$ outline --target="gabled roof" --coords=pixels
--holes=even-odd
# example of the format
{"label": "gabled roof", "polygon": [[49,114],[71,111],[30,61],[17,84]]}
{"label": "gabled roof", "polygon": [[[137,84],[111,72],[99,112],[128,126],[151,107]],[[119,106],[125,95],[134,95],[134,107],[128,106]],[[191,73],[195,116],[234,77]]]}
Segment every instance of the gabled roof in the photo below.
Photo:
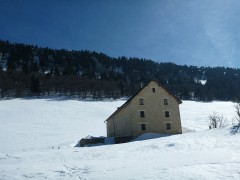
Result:
{"label": "gabled roof", "polygon": [[161,87],[174,98],[175,98],[178,103],[181,104],[182,102],[180,99],[170,92],[170,90],[169,90],[164,86],[157,81],[156,80],[153,80],[149,81],[146,85],[141,88],[134,94],[120,107],[110,116],[104,121],[107,121],[111,118],[116,114],[122,109],[128,105],[134,97],[138,95],[140,91],[142,91],[145,87],[149,85],[150,82],[155,82]]}

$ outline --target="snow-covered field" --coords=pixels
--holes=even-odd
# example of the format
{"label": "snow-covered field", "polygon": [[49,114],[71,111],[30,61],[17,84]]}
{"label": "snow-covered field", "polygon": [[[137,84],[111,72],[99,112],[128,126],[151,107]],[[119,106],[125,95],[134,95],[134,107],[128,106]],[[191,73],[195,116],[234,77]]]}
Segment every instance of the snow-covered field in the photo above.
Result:
{"label": "snow-covered field", "polygon": [[240,179],[240,135],[231,135],[229,127],[211,130],[208,130],[208,116],[214,112],[218,112],[224,115],[231,123],[234,116],[234,104],[230,102],[219,102],[205,103],[186,101],[180,106],[182,122],[182,126],[189,131],[181,135],[177,135],[142,141],[137,141],[124,144],[77,148],[73,147],[78,140],[88,135],[97,136],[106,136],[105,125],[103,121],[119,106],[125,102],[121,100],[117,101],[91,102],[71,100],[51,99],[14,99],[8,100],[0,101],[0,180],[29,179],[124,179],[236,179]]}

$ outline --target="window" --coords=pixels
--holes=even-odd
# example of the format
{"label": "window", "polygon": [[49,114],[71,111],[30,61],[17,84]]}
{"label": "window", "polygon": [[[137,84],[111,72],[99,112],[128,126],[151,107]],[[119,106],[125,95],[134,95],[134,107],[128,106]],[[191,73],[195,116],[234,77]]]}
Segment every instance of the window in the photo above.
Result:
{"label": "window", "polygon": [[171,124],[170,123],[166,123],[166,129],[169,130],[171,129]]}
{"label": "window", "polygon": [[141,98],[139,100],[139,105],[144,105],[144,100],[145,99]]}
{"label": "window", "polygon": [[168,105],[168,99],[164,99],[164,105]]}
{"label": "window", "polygon": [[152,92],[155,93],[155,88],[152,88]]}
{"label": "window", "polygon": [[140,111],[140,117],[143,118],[145,117],[145,112],[144,111]]}
{"label": "window", "polygon": [[141,124],[141,129],[142,131],[146,130],[146,124]]}
{"label": "window", "polygon": [[170,115],[169,111],[165,111],[165,117],[170,117]]}

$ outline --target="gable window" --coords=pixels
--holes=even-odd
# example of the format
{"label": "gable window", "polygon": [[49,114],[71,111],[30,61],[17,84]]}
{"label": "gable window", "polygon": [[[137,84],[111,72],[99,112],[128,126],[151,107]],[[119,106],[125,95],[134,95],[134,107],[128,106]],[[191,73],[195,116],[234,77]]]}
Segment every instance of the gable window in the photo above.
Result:
{"label": "gable window", "polygon": [[165,111],[165,117],[170,117],[170,115],[169,111]]}
{"label": "gable window", "polygon": [[144,99],[143,98],[139,98],[139,105],[144,105]]}
{"label": "gable window", "polygon": [[168,99],[164,99],[164,105],[168,105]]}
{"label": "gable window", "polygon": [[145,117],[145,112],[144,111],[140,111],[140,117],[143,118]]}
{"label": "gable window", "polygon": [[155,93],[156,89],[155,91],[155,88],[152,88],[152,92]]}
{"label": "gable window", "polygon": [[166,123],[166,129],[169,130],[171,129],[171,124],[170,123]]}
{"label": "gable window", "polygon": [[146,130],[146,124],[141,124],[141,129],[142,131]]}

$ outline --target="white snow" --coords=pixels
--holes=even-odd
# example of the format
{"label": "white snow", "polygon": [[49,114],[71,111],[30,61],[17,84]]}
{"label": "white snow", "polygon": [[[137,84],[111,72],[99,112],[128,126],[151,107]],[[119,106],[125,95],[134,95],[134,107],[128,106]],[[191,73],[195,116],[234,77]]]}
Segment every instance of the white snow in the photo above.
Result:
{"label": "white snow", "polygon": [[197,83],[201,83],[199,84],[204,85],[208,82],[207,81],[206,79],[200,79],[200,80],[196,78],[194,78],[194,82]]}
{"label": "white snow", "polygon": [[199,82],[203,85],[205,85],[207,82],[207,80],[199,80]]}
{"label": "white snow", "polygon": [[[136,141],[129,143],[122,144],[101,146],[78,148],[73,147],[80,139],[89,135],[94,136],[106,136],[106,131],[104,121],[118,107],[125,102],[121,100],[117,101],[91,102],[84,101],[53,99],[15,99],[0,101],[0,180],[29,179],[123,179],[240,179],[240,134],[234,135],[230,134],[230,127],[208,130],[208,116],[214,112],[222,113],[231,122],[234,117],[234,103],[230,102],[220,102],[204,103],[189,101],[185,101],[180,105],[182,124],[184,128],[188,133],[163,137],[142,141]],[[157,137],[157,134],[146,134],[139,138]]]}

